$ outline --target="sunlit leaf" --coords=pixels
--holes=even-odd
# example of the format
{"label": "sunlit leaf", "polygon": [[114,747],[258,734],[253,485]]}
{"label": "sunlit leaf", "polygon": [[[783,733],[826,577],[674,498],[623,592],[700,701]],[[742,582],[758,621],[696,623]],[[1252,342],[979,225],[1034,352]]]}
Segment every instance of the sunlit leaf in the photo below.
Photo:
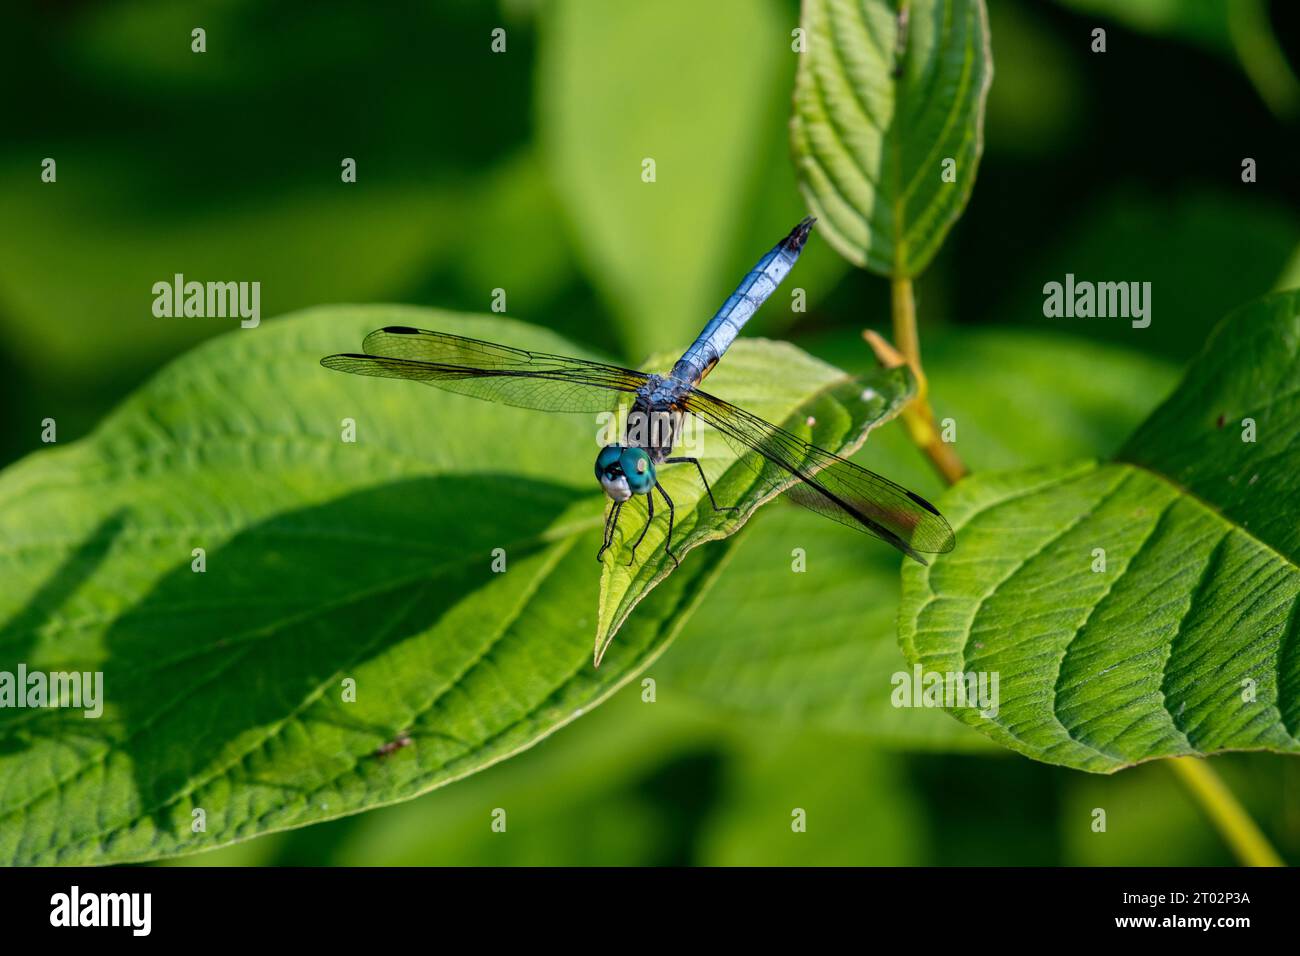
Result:
{"label": "sunlit leaf", "polygon": [[[87,440],[31,456],[0,474],[0,670],[102,672],[104,714],[91,720],[75,709],[0,708],[0,859],[7,863],[102,863],[182,854],[406,799],[508,758],[594,706],[659,654],[715,575],[723,551],[700,551],[638,608],[598,671],[591,666],[602,497],[591,474],[596,426],[584,417],[531,413],[404,383],[340,375],[316,364],[325,353],[356,348],[367,330],[390,324],[413,324],[558,352],[576,351],[557,336],[508,321],[392,307],[317,309],[217,339],[171,365],[122,406]],[[191,829],[202,810],[206,829]]]}
{"label": "sunlit leaf", "polygon": [[983,110],[993,71],[984,0],[804,0],[802,25],[809,45],[800,62],[791,130],[796,163],[805,195],[830,242],[851,262],[887,276],[913,277],[925,268],[970,196],[982,147]]}
{"label": "sunlit leaf", "polygon": [[1091,771],[1109,771],[1157,757],[1236,750],[1300,751],[1300,657],[1296,623],[1300,621],[1300,514],[1291,487],[1300,459],[1300,295],[1282,293],[1241,308],[1225,319],[1171,397],[1141,426],[1115,460],[973,476],[942,500],[962,545],[927,568],[905,569],[899,634],[909,659],[940,675],[980,672],[1000,675],[1000,703],[994,715],[959,706],[953,712],[995,740],[1033,758]]}

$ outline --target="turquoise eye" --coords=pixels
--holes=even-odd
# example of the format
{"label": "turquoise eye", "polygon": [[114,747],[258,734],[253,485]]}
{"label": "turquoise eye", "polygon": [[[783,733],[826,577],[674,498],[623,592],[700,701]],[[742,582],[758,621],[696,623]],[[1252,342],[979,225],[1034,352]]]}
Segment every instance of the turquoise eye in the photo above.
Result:
{"label": "turquoise eye", "polygon": [[648,494],[656,483],[654,464],[649,455],[640,448],[611,445],[603,448],[598,454],[595,465],[595,475],[608,496],[619,503],[637,494]]}
{"label": "turquoise eye", "polygon": [[629,489],[635,494],[648,494],[656,482],[654,465],[649,456],[645,451],[639,448],[623,448],[620,457],[620,463],[628,482]]}
{"label": "turquoise eye", "polygon": [[620,446],[611,445],[602,448],[597,457],[595,465],[595,473],[598,480],[604,478],[608,469],[613,465],[619,462],[622,450]]}

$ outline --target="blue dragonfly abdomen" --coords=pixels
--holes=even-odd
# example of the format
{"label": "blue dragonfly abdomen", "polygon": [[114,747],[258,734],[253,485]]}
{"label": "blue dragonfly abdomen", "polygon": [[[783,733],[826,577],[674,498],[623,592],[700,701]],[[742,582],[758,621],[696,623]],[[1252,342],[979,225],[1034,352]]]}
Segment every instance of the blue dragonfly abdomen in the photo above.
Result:
{"label": "blue dragonfly abdomen", "polygon": [[672,369],[671,377],[694,385],[699,383],[726,352],[745,324],[773,292],[795,264],[815,221],[815,217],[807,217],[770,251],[762,257],[723,304]]}

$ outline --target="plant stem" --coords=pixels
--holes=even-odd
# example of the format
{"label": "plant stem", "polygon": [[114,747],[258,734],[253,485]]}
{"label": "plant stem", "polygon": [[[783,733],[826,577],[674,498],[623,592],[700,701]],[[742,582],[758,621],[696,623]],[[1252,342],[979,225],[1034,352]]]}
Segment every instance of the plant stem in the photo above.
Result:
{"label": "plant stem", "polygon": [[915,302],[912,282],[910,278],[892,278],[891,283],[891,310],[894,342],[910,366],[915,369],[921,366],[919,342],[916,324]]}
{"label": "plant stem", "polygon": [[1203,758],[1191,757],[1170,758],[1166,763],[1190,790],[1243,865],[1265,867],[1280,867],[1285,865],[1280,857],[1251,817],[1220,777]]}
{"label": "plant stem", "polygon": [[[908,363],[917,383],[917,394],[904,410],[902,416],[912,440],[930,460],[947,484],[954,484],[968,472],[950,444],[942,440],[935,425],[933,413],[928,401],[928,385],[922,369],[912,282],[910,278],[892,278],[891,283],[891,308],[894,340],[898,351],[888,350],[901,361],[892,364]],[[865,335],[880,357],[879,336]]]}

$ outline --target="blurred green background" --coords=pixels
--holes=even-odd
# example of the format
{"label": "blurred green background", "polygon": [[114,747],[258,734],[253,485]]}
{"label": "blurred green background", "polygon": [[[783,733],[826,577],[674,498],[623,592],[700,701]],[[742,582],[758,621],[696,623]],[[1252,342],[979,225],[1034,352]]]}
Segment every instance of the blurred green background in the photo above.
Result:
{"label": "blurred green background", "polygon": [[[128,2],[13,3],[0,39],[0,348],[0,464],[39,449],[42,418],[57,419],[60,443],[80,437],[163,363],[206,337],[234,329],[233,320],[153,318],[151,285],[182,271],[188,278],[261,281],[263,319],[316,303],[392,301],[487,312],[494,288],[506,289],[510,316],[551,328],[628,364],[686,343],[747,268],[803,214],[786,144],[798,8],[793,0],[611,4],[596,0],[390,3]],[[973,201],[917,287],[922,343],[940,416],[985,403],[958,449],[984,467],[1056,452],[1105,455],[1160,397],[1226,310],[1275,287],[1300,284],[1299,4],[1245,0],[989,0],[995,69]],[[977,734],[931,741],[859,733],[861,722],[799,704],[758,715],[728,681],[727,650],[700,652],[729,620],[716,593],[649,676],[713,665],[707,677],[663,687],[649,706],[635,681],[603,707],[514,759],[407,804],[242,844],[180,862],[284,864],[1231,864],[1232,856],[1167,768],[1148,764],[1107,779],[1045,766],[990,748]],[[775,299],[746,332],[783,337],[848,368],[869,362],[856,337],[866,326],[888,333],[888,284],[848,266],[814,237],[791,282],[807,290],[809,311],[798,315]],[[1271,755],[1230,755],[1213,761],[1289,862],[1300,859],[1300,767]],[[1042,286],[1064,276],[1153,282],[1153,326],[1042,317]],[[1024,441],[999,436],[989,394],[1007,404]],[[898,477],[938,491],[914,454]],[[894,424],[879,440],[898,457],[911,454]],[[809,810],[808,833],[790,832],[794,806]],[[57,184],[40,183],[42,158],[57,159]],[[489,829],[494,807],[509,809],[507,834]],[[1258,183],[1241,183],[1241,159],[1258,160]],[[357,183],[340,183],[342,158],[357,159]],[[1095,26],[1108,30],[1107,53],[1089,52]],[[207,53],[190,52],[190,30],[206,29]],[[656,183],[640,182],[643,158],[656,159]],[[1091,831],[1095,807],[1107,809],[1107,833]],[[506,30],[506,52],[490,51],[493,29]],[[1110,387],[1126,393],[1122,403],[1096,399]]]}

